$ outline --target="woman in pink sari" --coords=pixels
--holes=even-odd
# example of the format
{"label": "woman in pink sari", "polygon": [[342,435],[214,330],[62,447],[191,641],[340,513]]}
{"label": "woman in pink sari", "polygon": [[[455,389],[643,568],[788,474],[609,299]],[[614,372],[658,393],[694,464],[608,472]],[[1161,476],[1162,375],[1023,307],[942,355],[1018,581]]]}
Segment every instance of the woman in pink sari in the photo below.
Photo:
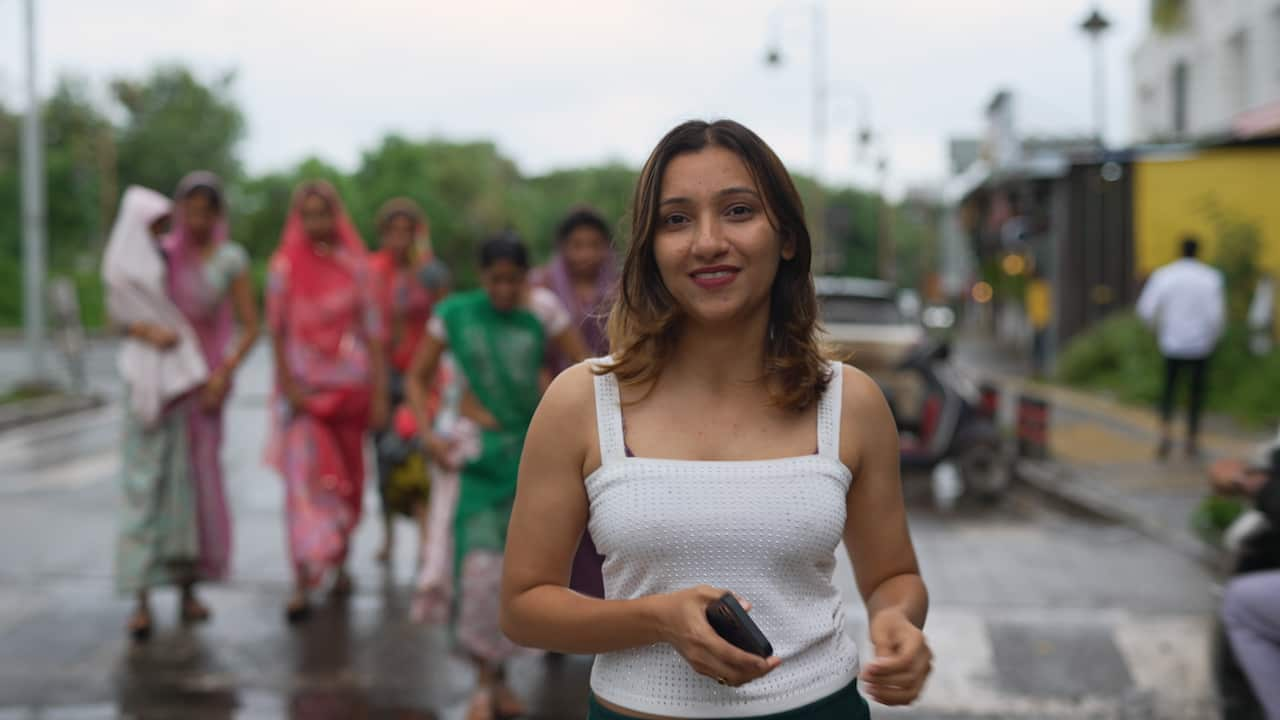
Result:
{"label": "woman in pink sari", "polygon": [[387,402],[381,313],[364,246],[332,185],[312,180],[297,188],[279,248],[270,262],[267,309],[276,366],[276,396],[273,402],[273,434],[267,457],[285,479],[289,547],[295,572],[295,590],[285,610],[289,622],[301,621],[309,615],[309,593],[331,575],[333,592],[342,596],[353,589],[346,567],[350,538],[360,519],[365,470],[363,454],[365,433],[386,423]]}
{"label": "woman in pink sari", "polygon": [[[580,206],[570,210],[557,228],[555,253],[548,264],[536,271],[533,282],[552,291],[570,312],[573,322],[578,328],[592,357],[603,357],[609,353],[609,344],[605,326],[618,284],[617,260],[613,248],[610,227],[602,215],[590,207]],[[580,593],[599,598],[604,596],[602,569],[604,558],[599,553],[589,532],[585,532],[573,563],[570,587]],[[574,362],[553,348],[550,355],[553,372],[561,373]]]}
{"label": "woman in pink sari", "polygon": [[[171,233],[161,242],[168,264],[167,287],[170,299],[190,324],[209,370],[208,379],[198,391],[186,399],[189,439],[190,468],[197,506],[199,549],[196,578],[208,581],[224,580],[229,573],[232,542],[231,523],[220,459],[223,433],[223,408],[237,370],[248,355],[261,329],[249,267],[249,258],[243,247],[230,241],[224,195],[220,179],[210,172],[198,171],[185,176],[175,192]],[[192,621],[206,620],[210,612],[191,594],[184,601],[184,617]],[[241,332],[236,338],[237,320]]]}

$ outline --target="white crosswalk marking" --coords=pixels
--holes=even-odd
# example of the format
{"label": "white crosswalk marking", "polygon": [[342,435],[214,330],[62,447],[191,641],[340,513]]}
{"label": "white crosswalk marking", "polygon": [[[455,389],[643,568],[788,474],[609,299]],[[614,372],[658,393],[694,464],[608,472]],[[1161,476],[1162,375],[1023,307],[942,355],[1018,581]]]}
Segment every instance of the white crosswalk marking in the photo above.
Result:
{"label": "white crosswalk marking", "polygon": [[[1085,717],[1108,718],[1148,717],[1175,720],[1213,717],[1210,662],[1211,618],[1181,615],[1135,615],[1123,611],[1087,609],[1012,609],[996,612],[984,608],[981,613],[967,608],[937,607],[931,610],[926,633],[935,656],[935,667],[923,697],[910,709],[875,708],[876,717],[929,718],[943,716],[1010,718],[1049,720]],[[987,624],[993,622],[1082,631],[1104,629],[1121,655],[1133,681],[1132,689],[1119,698],[1085,694],[1075,698],[1025,696],[1003,689]],[[866,634],[861,606],[846,608],[865,663],[874,657],[874,651]],[[1142,705],[1142,711],[1135,715],[1134,704]],[[1047,645],[1043,651],[1050,654],[1055,649]]]}

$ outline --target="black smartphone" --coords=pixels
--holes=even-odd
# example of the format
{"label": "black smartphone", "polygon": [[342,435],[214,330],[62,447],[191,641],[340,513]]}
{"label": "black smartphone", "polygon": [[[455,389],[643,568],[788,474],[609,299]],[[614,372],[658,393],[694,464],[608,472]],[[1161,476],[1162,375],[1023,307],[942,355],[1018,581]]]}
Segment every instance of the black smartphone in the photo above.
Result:
{"label": "black smartphone", "polygon": [[762,632],[731,593],[727,593],[717,601],[707,607],[706,614],[708,621],[717,634],[733,645],[747,652],[767,659],[773,655],[773,648]]}

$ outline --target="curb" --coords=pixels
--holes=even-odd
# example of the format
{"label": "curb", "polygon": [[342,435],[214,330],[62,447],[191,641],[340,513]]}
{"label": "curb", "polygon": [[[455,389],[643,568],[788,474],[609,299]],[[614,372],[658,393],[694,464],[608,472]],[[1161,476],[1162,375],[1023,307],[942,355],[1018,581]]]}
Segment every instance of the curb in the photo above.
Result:
{"label": "curb", "polygon": [[0,432],[22,426],[97,408],[106,403],[102,398],[95,396],[69,396],[57,395],[12,403],[0,407]]}
{"label": "curb", "polygon": [[1142,515],[1121,508],[1082,484],[1070,481],[1070,470],[1052,461],[1019,460],[1015,464],[1015,475],[1025,485],[1096,519],[1126,526],[1192,559],[1214,574],[1222,573],[1229,566],[1229,556],[1225,551],[1193,538],[1170,530],[1162,524],[1153,522]]}

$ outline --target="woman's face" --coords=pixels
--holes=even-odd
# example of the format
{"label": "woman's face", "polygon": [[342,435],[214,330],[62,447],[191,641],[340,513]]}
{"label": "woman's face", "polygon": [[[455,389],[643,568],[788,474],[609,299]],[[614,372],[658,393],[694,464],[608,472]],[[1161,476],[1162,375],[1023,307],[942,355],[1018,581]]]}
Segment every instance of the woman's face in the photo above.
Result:
{"label": "woman's face", "polygon": [[414,243],[417,230],[417,223],[410,217],[403,214],[395,214],[385,224],[381,240],[382,247],[388,250],[397,258],[403,258],[407,257]]}
{"label": "woman's face", "polygon": [[312,241],[327,241],[332,237],[334,229],[334,222],[333,211],[328,201],[318,193],[310,193],[302,200],[300,212],[304,230]]}
{"label": "woman's face", "polygon": [[663,174],[659,197],[658,223],[654,239],[655,257],[663,282],[688,317],[698,324],[719,323],[745,319],[767,305],[780,262],[795,256],[794,244],[783,244],[767,217],[764,200],[746,165],[734,152],[713,146],[696,152],[679,155],[670,161]]}
{"label": "woman's face", "polygon": [[561,251],[570,272],[574,277],[595,279],[608,257],[609,243],[607,237],[596,228],[589,225],[579,225],[571,231],[563,241]]}
{"label": "woman's face", "polygon": [[149,226],[149,231],[155,241],[159,241],[169,232],[171,224],[171,217],[168,213],[155,219]]}
{"label": "woman's face", "polygon": [[211,237],[213,229],[219,217],[219,210],[211,199],[208,192],[199,191],[188,194],[182,201],[183,220],[192,237],[198,241],[206,241]]}
{"label": "woman's face", "polygon": [[494,308],[501,312],[507,312],[515,309],[520,303],[525,291],[527,271],[511,261],[503,259],[497,261],[481,272],[482,284]]}

